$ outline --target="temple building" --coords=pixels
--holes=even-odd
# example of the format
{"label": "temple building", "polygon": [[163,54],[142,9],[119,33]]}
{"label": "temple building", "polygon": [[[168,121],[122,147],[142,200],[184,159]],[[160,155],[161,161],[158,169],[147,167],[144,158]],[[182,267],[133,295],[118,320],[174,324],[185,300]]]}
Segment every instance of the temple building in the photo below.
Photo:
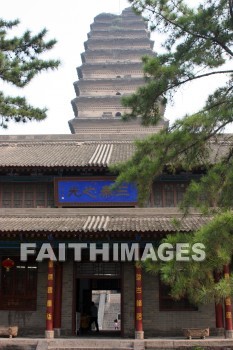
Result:
{"label": "temple building", "polygon": [[[200,227],[210,219],[195,213],[184,218],[177,208],[189,182],[201,176],[203,169],[196,169],[191,173],[164,174],[155,179],[150,200],[145,208],[138,208],[137,190],[134,184],[124,184],[112,191],[115,177],[109,166],[129,159],[135,150],[134,139],[141,139],[166,127],[168,122],[164,119],[158,126],[142,127],[139,119],[124,123],[121,118],[125,110],[121,104],[122,96],[130,94],[144,84],[141,56],[146,55],[155,55],[147,26],[143,19],[132,12],[131,8],[127,8],[119,15],[104,13],[96,16],[84,45],[85,51],[81,54],[82,65],[77,68],[78,80],[74,85],[76,96],[72,101],[75,118],[69,121],[71,135],[47,135],[1,136],[0,143],[0,325],[15,325],[19,327],[19,335],[44,335],[48,337],[63,335],[76,335],[80,325],[78,317],[89,312],[92,300],[98,307],[99,324],[103,327],[99,330],[107,336],[110,328],[104,325],[104,315],[108,313],[114,328],[114,320],[118,319],[120,326],[115,331],[120,337],[134,337],[138,339],[145,337],[181,335],[184,327],[210,327],[212,334],[224,328],[222,307],[214,304],[194,306],[185,298],[177,302],[170,297],[168,287],[164,286],[158,277],[147,273],[135,263],[131,256],[141,256],[148,244],[158,245],[164,236],[177,230],[172,220],[180,221],[180,231],[190,233]],[[216,140],[212,143],[213,161],[229,146]]]}

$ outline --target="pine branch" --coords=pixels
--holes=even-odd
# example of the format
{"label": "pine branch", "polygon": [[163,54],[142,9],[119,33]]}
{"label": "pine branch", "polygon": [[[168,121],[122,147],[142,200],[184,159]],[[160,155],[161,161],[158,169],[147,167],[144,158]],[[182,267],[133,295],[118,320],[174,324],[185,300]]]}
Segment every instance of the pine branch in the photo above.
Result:
{"label": "pine branch", "polygon": [[229,10],[231,18],[232,23],[233,25],[233,0],[228,0],[229,4]]}
{"label": "pine branch", "polygon": [[162,91],[161,95],[170,90],[175,88],[188,82],[190,82],[194,80],[204,78],[212,75],[221,74],[228,74],[233,73],[233,70],[227,70],[223,71],[217,71],[206,73],[192,77],[190,77],[182,81],[178,82],[178,81],[174,84],[167,88],[166,90]]}
{"label": "pine branch", "polygon": [[[60,63],[58,60],[48,60],[40,59],[40,55],[46,52],[54,47],[56,40],[45,41],[45,37],[47,33],[47,29],[44,29],[37,34],[32,36],[30,31],[26,31],[21,37],[14,37],[10,39],[6,39],[7,30],[19,24],[18,20],[8,22],[0,19],[0,79],[21,88],[25,87],[36,75],[43,71],[52,70],[57,69]],[[25,98],[5,96],[0,90],[0,112],[1,120],[0,127],[6,128],[9,121],[13,119],[16,122],[26,122],[33,119],[38,120],[43,120],[46,116],[47,109],[35,108],[28,104]]]}
{"label": "pine branch", "polygon": [[26,99],[21,97],[14,97],[4,96],[2,92],[0,92],[0,112],[1,120],[0,126],[4,128],[7,128],[7,124],[10,120],[14,120],[16,122],[21,122],[25,123],[28,121],[35,120],[40,121],[46,118],[46,114],[47,110],[45,107],[44,109],[36,108],[32,107],[31,105],[27,103]]}

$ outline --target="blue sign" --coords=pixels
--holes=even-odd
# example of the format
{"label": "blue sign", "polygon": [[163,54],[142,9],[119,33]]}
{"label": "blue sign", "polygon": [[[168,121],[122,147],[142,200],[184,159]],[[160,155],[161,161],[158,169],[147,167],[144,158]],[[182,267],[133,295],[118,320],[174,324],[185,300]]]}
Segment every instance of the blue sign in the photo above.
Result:
{"label": "blue sign", "polygon": [[58,203],[62,204],[63,203],[103,203],[137,203],[137,189],[135,185],[131,183],[123,183],[113,190],[111,186],[114,184],[114,180],[58,180],[57,183],[58,199]]}

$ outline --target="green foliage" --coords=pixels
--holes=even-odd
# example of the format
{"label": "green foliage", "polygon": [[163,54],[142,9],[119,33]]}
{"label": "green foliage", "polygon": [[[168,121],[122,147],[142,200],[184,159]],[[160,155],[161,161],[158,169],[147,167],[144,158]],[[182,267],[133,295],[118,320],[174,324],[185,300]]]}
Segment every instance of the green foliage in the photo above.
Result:
{"label": "green foliage", "polygon": [[[55,40],[50,40],[46,42],[44,39],[47,33],[47,29],[44,29],[36,35],[32,36],[30,31],[26,31],[21,37],[8,38],[8,31],[19,24],[18,20],[8,22],[0,19],[0,80],[10,83],[20,88],[24,87],[38,74],[49,69],[56,69],[59,65],[59,61],[55,60],[46,60],[40,59],[40,55],[53,48],[56,42]],[[9,120],[12,119],[18,122],[25,122],[30,119],[41,120],[46,117],[46,109],[33,108],[25,99],[26,98],[5,96],[1,90],[0,92],[0,113],[1,119],[0,126],[6,128]]]}
{"label": "green foliage", "polygon": [[[192,115],[185,115],[157,134],[136,143],[136,151],[133,157],[127,163],[114,166],[113,171],[120,172],[117,182],[126,181],[135,181],[139,189],[139,198],[141,205],[147,200],[153,179],[164,171],[172,173],[176,171],[191,171],[198,168],[205,169],[206,176],[198,183],[193,183],[188,191],[183,205],[183,209],[193,205],[206,212],[210,207],[217,206],[227,209],[231,208],[233,200],[232,193],[229,189],[232,183],[232,136],[226,135],[218,136],[224,132],[225,127],[233,122],[233,69],[224,69],[223,64],[233,59],[232,45],[233,39],[233,30],[232,3],[221,0],[213,1],[205,0],[195,9],[189,8],[183,0],[130,0],[137,13],[142,13],[149,21],[151,27],[158,32],[166,33],[167,37],[164,43],[165,53],[154,57],[143,57],[144,70],[147,83],[131,96],[122,98],[123,105],[132,111],[124,115],[125,120],[141,116],[143,125],[155,125],[163,118],[161,105],[172,101],[174,95],[182,86],[195,80],[202,80],[211,75],[224,75],[227,79],[225,86],[221,86],[209,96],[203,108]],[[223,149],[225,154],[220,154]]]}
{"label": "green foliage", "polygon": [[[180,261],[175,258],[169,261],[153,261],[149,259],[141,263],[147,272],[159,274],[163,282],[171,286],[171,296],[175,299],[179,299],[186,296],[195,304],[208,303],[211,301],[221,301],[226,297],[233,294],[233,277],[226,281],[222,273],[222,267],[230,263],[233,255],[233,216],[231,211],[215,216],[212,221],[193,234],[180,233],[168,235],[163,239],[162,243],[168,243],[175,247],[177,243],[188,243],[190,248],[189,253],[190,261]],[[204,261],[195,261],[191,259],[193,252],[191,246],[196,243],[203,243],[206,255]],[[219,276],[217,279],[216,274]]]}
{"label": "green foliage", "polygon": [[[158,107],[161,102],[171,101],[175,92],[185,84],[194,80],[206,77],[206,76],[223,74],[229,76],[230,87],[232,84],[232,76],[233,70],[219,69],[225,63],[233,58],[233,52],[231,48],[233,35],[233,21],[230,2],[221,0],[213,1],[206,0],[202,2],[196,10],[188,7],[183,0],[130,0],[137,13],[141,13],[148,19],[152,29],[162,33],[166,33],[167,37],[163,46],[167,53],[153,57],[143,57],[145,77],[149,83],[145,86],[140,88],[137,93],[123,100],[124,105],[132,108],[132,112],[125,115],[125,118],[134,118],[140,115],[142,116],[144,125],[157,123],[161,116],[161,109]],[[221,101],[222,105],[222,109],[226,109],[227,102]]]}
{"label": "green foliage", "polygon": [[194,262],[190,263],[173,260],[165,263],[147,260],[143,265],[147,271],[161,274],[162,281],[171,286],[171,295],[178,299],[186,294],[194,303],[202,303],[221,299],[232,293],[233,280],[226,281],[222,276],[216,282],[215,274],[221,271],[223,266],[231,261],[233,253],[233,221],[232,217],[233,191],[233,135],[224,134],[224,128],[233,123],[233,69],[225,69],[225,63],[231,62],[233,57],[233,2],[222,0],[204,0],[195,8],[190,8],[184,0],[130,0],[136,12],[148,19],[151,29],[167,35],[163,45],[165,53],[143,58],[146,85],[140,88],[131,96],[123,98],[123,105],[132,111],[124,115],[125,120],[141,116],[143,125],[156,125],[163,117],[161,105],[172,102],[176,92],[186,84],[196,80],[201,83],[207,77],[224,75],[226,83],[215,90],[208,98],[203,107],[194,114],[182,116],[171,125],[146,139],[136,142],[136,151],[129,161],[111,168],[118,174],[117,183],[125,181],[136,182],[139,190],[139,201],[142,206],[148,199],[154,179],[163,173],[190,172],[197,170],[202,171],[203,175],[200,181],[193,181],[190,185],[181,206],[186,215],[191,207],[196,207],[204,213],[212,215],[212,221],[197,232],[187,235],[181,233],[166,237],[165,242],[176,242],[203,243],[206,248],[206,258],[204,262]]}

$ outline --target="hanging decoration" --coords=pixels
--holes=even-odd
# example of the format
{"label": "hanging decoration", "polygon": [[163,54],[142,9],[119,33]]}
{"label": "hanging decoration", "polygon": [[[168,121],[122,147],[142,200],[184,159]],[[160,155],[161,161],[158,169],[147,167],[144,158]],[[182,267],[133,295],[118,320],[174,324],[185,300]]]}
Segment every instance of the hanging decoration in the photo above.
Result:
{"label": "hanging decoration", "polygon": [[2,265],[6,270],[8,273],[10,270],[15,264],[13,260],[9,258],[6,258],[6,259],[2,261]]}

